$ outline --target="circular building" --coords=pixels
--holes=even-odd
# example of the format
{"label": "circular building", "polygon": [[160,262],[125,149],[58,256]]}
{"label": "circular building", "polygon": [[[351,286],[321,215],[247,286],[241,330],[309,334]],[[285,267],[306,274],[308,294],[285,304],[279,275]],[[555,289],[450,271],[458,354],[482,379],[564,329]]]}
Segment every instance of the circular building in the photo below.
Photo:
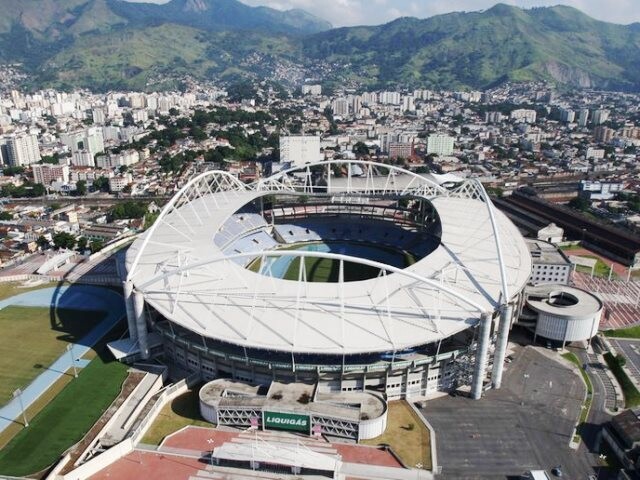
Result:
{"label": "circular building", "polygon": [[525,306],[530,317],[531,312],[536,320],[535,335],[551,340],[562,342],[563,346],[566,342],[587,341],[597,334],[603,308],[603,303],[598,297],[586,291],[565,285],[540,285],[528,288]]}
{"label": "circular building", "polygon": [[[227,172],[209,171],[188,182],[164,208],[154,225],[128,249],[126,263],[128,274],[125,284],[130,332],[144,358],[150,354],[148,329],[161,338],[163,356],[186,372],[194,372],[207,381],[222,376],[253,383],[302,382],[317,384],[318,392],[378,390],[393,398],[424,395],[471,384],[473,397],[479,398],[489,369],[493,386],[499,386],[513,307],[518,307],[531,270],[531,258],[522,236],[506,216],[494,208],[480,183],[472,180],[446,188],[423,176],[392,166],[367,162],[338,160],[288,170],[246,186]],[[493,362],[488,353],[492,344],[496,346]]]}

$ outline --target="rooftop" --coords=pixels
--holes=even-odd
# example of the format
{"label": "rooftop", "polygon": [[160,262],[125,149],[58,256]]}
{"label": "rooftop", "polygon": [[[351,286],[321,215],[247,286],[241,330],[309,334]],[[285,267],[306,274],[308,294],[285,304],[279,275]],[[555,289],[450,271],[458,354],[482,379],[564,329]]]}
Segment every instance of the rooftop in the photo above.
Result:
{"label": "rooftop", "polygon": [[[247,186],[224,172],[208,172],[194,179],[170,202],[153,227],[134,243],[127,253],[127,271],[136,289],[143,292],[146,301],[166,318],[198,334],[240,346],[270,350],[338,355],[402,350],[446,338],[477,324],[482,312],[493,312],[501,302],[503,269],[509,298],[523,289],[530,275],[531,259],[521,235],[506,216],[487,203],[481,185],[466,181],[457,191],[451,192],[416,174],[390,168],[387,175],[334,179],[328,182],[329,195],[396,198],[404,195],[421,196],[429,200],[439,215],[442,228],[441,243],[427,257],[402,270],[383,267],[387,274],[368,280],[330,284],[292,281],[257,274],[236,263],[237,258],[224,252],[213,240],[227,220],[245,205],[277,192],[310,192],[301,179],[281,174]],[[282,255],[312,256],[313,252],[264,250],[240,256]],[[498,256],[497,242],[501,247],[504,270]]]}

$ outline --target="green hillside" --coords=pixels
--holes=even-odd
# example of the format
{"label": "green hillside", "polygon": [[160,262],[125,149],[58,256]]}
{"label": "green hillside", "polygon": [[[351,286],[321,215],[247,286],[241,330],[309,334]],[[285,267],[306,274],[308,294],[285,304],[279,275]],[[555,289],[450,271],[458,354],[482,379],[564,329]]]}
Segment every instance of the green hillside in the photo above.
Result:
{"label": "green hillside", "polygon": [[[235,0],[171,0],[168,4],[130,3],[119,0],[0,0],[0,61],[22,62],[32,74],[33,86],[80,86],[98,89],[125,88],[148,89],[171,88],[187,73],[199,79],[229,78],[238,76],[271,77],[276,66],[285,62],[304,69],[312,76],[322,70],[322,80],[355,80],[370,86],[400,85],[439,88],[486,88],[506,81],[545,80],[573,86],[640,91],[640,24],[625,26],[598,21],[573,8],[561,6],[526,10],[501,4],[483,12],[453,13],[424,19],[402,18],[381,26],[340,28],[324,31],[329,25],[301,10],[279,11],[263,7],[250,7]],[[331,72],[324,68],[329,62],[334,63]]]}
{"label": "green hillside", "polygon": [[82,41],[64,49],[45,64],[49,77],[46,83],[56,86],[80,86],[103,90],[118,88],[148,89],[173,88],[181,75],[189,74],[201,78],[221,77],[231,71],[248,74],[268,74],[255,66],[248,67],[243,64],[243,59],[253,52],[284,58],[295,58],[299,49],[288,37],[275,34],[271,35],[247,32],[218,32],[210,33],[184,26],[167,24],[143,29],[130,28],[120,29],[109,33],[85,36]]}
{"label": "green hillside", "polygon": [[383,83],[424,83],[437,87],[486,87],[501,81],[543,79],[577,86],[637,89],[640,82],[640,36],[636,28],[599,22],[571,7],[554,7],[525,10],[500,4],[484,12],[454,13],[425,19],[403,18],[382,26],[338,29],[308,37],[304,43],[304,52],[307,57],[318,59],[322,58],[351,63],[356,68],[375,68],[380,74],[373,80]]}

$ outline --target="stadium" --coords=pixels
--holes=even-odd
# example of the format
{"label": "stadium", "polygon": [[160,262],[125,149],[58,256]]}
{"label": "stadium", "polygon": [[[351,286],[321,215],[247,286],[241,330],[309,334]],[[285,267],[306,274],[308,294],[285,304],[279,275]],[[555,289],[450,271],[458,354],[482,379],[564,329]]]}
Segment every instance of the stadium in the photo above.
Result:
{"label": "stadium", "polygon": [[494,208],[480,182],[419,175],[395,166],[359,161],[335,160],[290,169],[248,185],[224,171],[209,171],[190,180],[167,204],[154,224],[127,252],[125,294],[131,341],[141,359],[160,353],[178,371],[207,380],[226,378],[263,386],[275,382],[301,382],[315,385],[319,393],[369,391],[384,393],[388,399],[425,396],[469,385],[472,398],[480,398],[485,387],[499,388],[513,312],[522,308],[523,292],[531,271],[531,257],[521,234],[505,215]]}

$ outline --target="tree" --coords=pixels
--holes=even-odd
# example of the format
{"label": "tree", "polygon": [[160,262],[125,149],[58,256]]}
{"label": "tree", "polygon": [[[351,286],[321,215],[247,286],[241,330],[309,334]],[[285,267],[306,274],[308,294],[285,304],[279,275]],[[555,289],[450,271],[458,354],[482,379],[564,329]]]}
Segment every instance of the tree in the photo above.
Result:
{"label": "tree", "polygon": [[84,180],[79,180],[76,184],[76,193],[78,196],[82,196],[86,195],[87,191],[87,182]]}
{"label": "tree", "polygon": [[53,240],[54,247],[57,249],[63,248],[68,249],[73,249],[76,243],[76,238],[71,234],[67,232],[61,232],[54,235]]}
{"label": "tree", "polygon": [[352,150],[356,155],[357,156],[365,156],[369,154],[369,149],[366,145],[365,143],[358,141],[360,142],[355,143],[352,149]]}
{"label": "tree", "polygon": [[100,191],[104,192],[108,192],[109,190],[109,181],[106,177],[102,176],[93,181],[93,188]]}
{"label": "tree", "polygon": [[45,236],[40,235],[36,241],[37,245],[42,249],[45,249],[49,247],[49,242]]}
{"label": "tree", "polygon": [[141,202],[127,201],[114,206],[110,211],[109,214],[112,219],[138,219],[143,217],[147,211],[147,205]]}
{"label": "tree", "polygon": [[84,252],[87,248],[88,240],[84,237],[82,237],[78,239],[77,243],[77,247],[80,252]]}
{"label": "tree", "polygon": [[90,243],[90,247],[91,253],[95,253],[101,250],[104,246],[104,242],[99,240],[95,240]]}
{"label": "tree", "polygon": [[1,213],[0,211],[0,220],[3,221],[9,221],[13,219],[13,215],[6,211],[2,211]]}
{"label": "tree", "polygon": [[584,211],[588,210],[590,207],[590,202],[586,198],[579,196],[574,198],[569,202],[569,206],[577,210]]}

